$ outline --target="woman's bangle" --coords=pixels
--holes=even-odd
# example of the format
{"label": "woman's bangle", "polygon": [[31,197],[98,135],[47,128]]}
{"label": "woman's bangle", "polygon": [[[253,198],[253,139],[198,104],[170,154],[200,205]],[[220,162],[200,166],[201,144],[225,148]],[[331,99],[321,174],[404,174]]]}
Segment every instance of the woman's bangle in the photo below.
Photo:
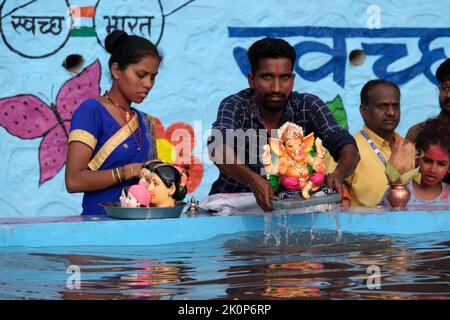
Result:
{"label": "woman's bangle", "polygon": [[113,183],[116,184],[117,184],[117,179],[115,175],[115,169],[112,169],[112,173]]}
{"label": "woman's bangle", "polygon": [[120,167],[113,169],[115,172],[115,174],[119,183],[123,182],[122,181],[122,179]]}
{"label": "woman's bangle", "polygon": [[125,166],[121,166],[120,168],[122,181],[126,181],[125,170]]}
{"label": "woman's bangle", "polygon": [[130,179],[134,178],[134,173],[133,166],[130,164],[129,163],[130,169],[130,175],[131,173]]}
{"label": "woman's bangle", "polygon": [[[127,165],[123,166],[122,166],[112,169],[112,173],[113,181],[115,184],[124,182],[124,181],[132,179],[134,176],[134,170],[132,165],[130,164]],[[127,179],[126,172],[126,167],[128,167],[129,165],[130,170],[130,175],[129,179]]]}

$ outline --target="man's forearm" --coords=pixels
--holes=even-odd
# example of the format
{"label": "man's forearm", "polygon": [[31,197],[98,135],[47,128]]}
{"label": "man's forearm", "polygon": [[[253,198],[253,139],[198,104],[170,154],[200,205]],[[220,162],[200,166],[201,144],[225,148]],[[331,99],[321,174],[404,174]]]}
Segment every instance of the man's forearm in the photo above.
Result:
{"label": "man's forearm", "polygon": [[254,172],[245,165],[241,164],[217,164],[217,167],[222,171],[228,175],[232,177],[238,181],[244,184],[249,184],[249,186],[254,179],[255,179],[255,175],[257,175],[258,174]]}
{"label": "man's forearm", "polygon": [[215,148],[210,154],[211,159],[221,171],[242,183],[249,185],[255,197],[257,204],[265,211],[271,211],[272,209],[270,201],[277,199],[268,180],[256,172],[252,171],[248,166],[240,161],[234,150],[229,147],[223,145]]}
{"label": "man's forearm", "polygon": [[250,169],[247,165],[242,163],[238,158],[236,154],[232,149],[225,145],[216,148],[211,154],[211,159],[221,171],[232,177],[238,181],[245,184],[249,184],[259,175]]}
{"label": "man's forearm", "polygon": [[355,145],[351,144],[345,144],[339,151],[339,160],[335,171],[338,175],[340,180],[343,181],[353,173],[356,168],[359,161],[360,157],[359,153]]}

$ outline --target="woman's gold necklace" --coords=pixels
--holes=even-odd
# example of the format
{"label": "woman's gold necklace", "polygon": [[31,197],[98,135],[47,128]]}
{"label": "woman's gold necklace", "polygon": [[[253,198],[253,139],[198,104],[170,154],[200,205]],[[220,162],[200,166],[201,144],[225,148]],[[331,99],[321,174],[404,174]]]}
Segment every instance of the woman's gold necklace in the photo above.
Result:
{"label": "woman's gold necklace", "polygon": [[[105,91],[104,97],[116,107],[118,108],[122,118],[127,126],[129,128],[130,132],[132,131],[129,125],[129,121],[130,121],[134,113],[134,111],[128,112],[130,111],[126,111],[124,107],[123,107],[119,104],[115,102],[110,98],[109,93],[108,91]],[[139,123],[139,119],[138,122],[139,138],[139,142],[138,144],[138,139],[136,138],[134,132],[130,134],[132,135],[136,145],[138,153],[141,149],[142,143],[142,134],[141,129]],[[125,117],[122,112],[122,110],[125,114]]]}

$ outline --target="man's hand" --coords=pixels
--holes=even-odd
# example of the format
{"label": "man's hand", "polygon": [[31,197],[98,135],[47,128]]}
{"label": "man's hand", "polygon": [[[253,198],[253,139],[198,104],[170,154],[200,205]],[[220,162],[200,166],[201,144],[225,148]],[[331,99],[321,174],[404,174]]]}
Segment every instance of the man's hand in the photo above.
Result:
{"label": "man's hand", "polygon": [[414,169],[416,161],[416,152],[415,145],[411,142],[401,137],[397,137],[395,141],[391,146],[391,155],[389,161],[393,167],[397,169],[400,173],[404,173]]}
{"label": "man's hand", "polygon": [[[214,152],[214,156],[213,160],[219,169],[243,184],[248,184],[255,196],[258,205],[265,211],[272,211],[270,200],[275,200],[276,197],[272,188],[268,180],[253,171],[244,164],[238,164],[238,159],[234,151],[228,145],[224,145],[221,147],[217,147]],[[226,159],[228,162],[220,162],[220,159]]]}
{"label": "man's hand", "polygon": [[327,186],[335,190],[342,196],[343,194],[343,180],[344,180],[337,170],[335,171],[326,177],[326,182]]}
{"label": "man's hand", "polygon": [[327,186],[337,191],[343,196],[343,186],[344,180],[352,174],[356,167],[360,159],[359,153],[355,145],[351,144],[345,144],[339,151],[339,161],[336,168],[334,172],[327,176],[326,181]]}
{"label": "man's hand", "polygon": [[249,184],[255,196],[257,204],[265,211],[271,211],[273,210],[270,203],[270,200],[275,200],[276,197],[272,188],[268,180],[258,175],[256,175],[250,179]]}

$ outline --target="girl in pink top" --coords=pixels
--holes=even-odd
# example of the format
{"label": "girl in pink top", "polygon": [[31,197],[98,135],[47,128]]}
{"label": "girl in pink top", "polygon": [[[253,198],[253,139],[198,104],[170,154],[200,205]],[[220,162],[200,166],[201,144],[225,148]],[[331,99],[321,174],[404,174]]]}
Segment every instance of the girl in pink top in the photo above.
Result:
{"label": "girl in pink top", "polygon": [[441,118],[434,118],[425,122],[423,127],[416,138],[416,149],[422,153],[422,157],[418,160],[420,168],[421,178],[420,185],[414,181],[408,186],[411,192],[411,198],[407,205],[426,204],[450,204],[450,185],[441,181],[450,171],[449,167],[450,165],[449,157],[450,153],[450,124],[449,120]]}

